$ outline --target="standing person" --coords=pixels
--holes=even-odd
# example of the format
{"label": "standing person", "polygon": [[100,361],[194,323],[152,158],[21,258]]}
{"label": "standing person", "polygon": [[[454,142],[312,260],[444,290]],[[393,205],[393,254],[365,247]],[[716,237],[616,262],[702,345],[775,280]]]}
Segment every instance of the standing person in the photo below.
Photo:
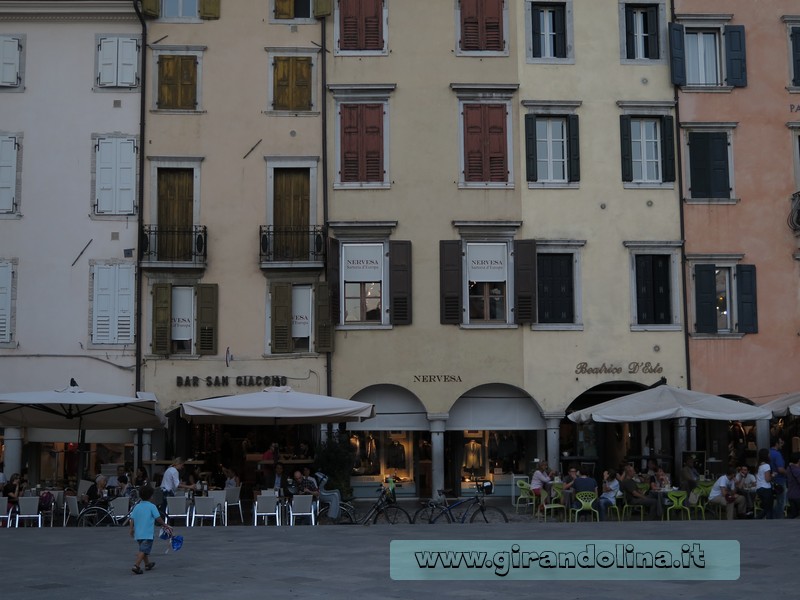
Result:
{"label": "standing person", "polygon": [[784,444],[783,439],[779,437],[772,438],[771,448],[769,454],[769,460],[772,473],[772,484],[774,500],[773,518],[778,519],[782,519],[784,515],[784,510],[786,502],[787,482],[785,463],[782,450]]}
{"label": "standing person", "polygon": [[756,477],[756,494],[760,501],[762,513],[761,518],[773,519],[773,503],[772,476],[769,458],[770,451],[764,447],[758,450],[758,465]]}
{"label": "standing person", "polygon": [[171,496],[175,496],[175,492],[179,489],[191,489],[191,486],[180,481],[180,470],[183,469],[185,461],[180,457],[176,457],[168,469],[164,473],[160,486],[163,493],[163,499],[160,508],[162,514],[166,514],[167,501],[167,497]]}
{"label": "standing person", "polygon": [[601,495],[598,500],[598,509],[600,521],[604,521],[607,515],[607,511],[610,506],[616,505],[616,500],[620,487],[619,481],[617,479],[616,472],[612,469],[603,472],[603,490]]}
{"label": "standing person", "polygon": [[787,481],[788,485],[787,492],[787,496],[789,504],[789,518],[798,518],[800,515],[800,453],[796,452],[791,454],[790,461],[787,470]]}
{"label": "standing person", "polygon": [[144,560],[145,570],[150,570],[157,564],[149,559],[149,555],[152,549],[154,534],[154,523],[164,527],[171,533],[171,529],[161,517],[157,508],[151,501],[154,490],[150,485],[144,485],[140,491],[141,501],[135,506],[130,515],[130,536],[135,539],[139,546],[132,572],[136,574],[142,574],[141,564]]}

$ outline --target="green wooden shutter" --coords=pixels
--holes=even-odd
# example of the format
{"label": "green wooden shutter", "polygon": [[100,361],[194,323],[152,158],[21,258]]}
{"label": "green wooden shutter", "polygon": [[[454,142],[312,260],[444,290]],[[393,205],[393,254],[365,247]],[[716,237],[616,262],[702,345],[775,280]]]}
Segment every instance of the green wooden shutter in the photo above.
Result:
{"label": "green wooden shutter", "polygon": [[653,296],[653,323],[665,325],[672,323],[671,297],[671,278],[670,273],[671,257],[668,255],[652,255],[652,272],[653,278],[652,282]]}
{"label": "green wooden shutter", "polygon": [[741,333],[758,333],[757,308],[757,298],[756,269],[755,265],[739,264],[736,268],[737,304],[737,315],[738,319],[737,330]]}
{"label": "green wooden shutter", "polygon": [[794,86],[800,86],[800,27],[793,27],[791,30],[792,54],[793,75],[792,84]]}
{"label": "green wooden shutter", "polygon": [[710,132],[709,137],[710,198],[730,198],[730,183],[728,159],[728,136],[726,132]]}
{"label": "green wooden shutter", "polygon": [[289,353],[293,351],[293,339],[291,334],[292,322],[292,285],[289,283],[273,283],[271,286],[271,351],[273,354],[284,353]]}
{"label": "green wooden shutter", "polygon": [[635,33],[634,11],[633,7],[629,5],[625,5],[625,30],[626,52],[626,58],[631,59],[636,59],[635,48],[635,38],[634,31]]}
{"label": "green wooden shutter", "polygon": [[743,25],[726,25],[724,28],[724,33],[726,57],[726,80],[729,85],[736,87],[747,87],[745,28]]}
{"label": "green wooden shutter", "polygon": [[554,45],[554,55],[558,58],[566,58],[567,54],[566,10],[564,5],[557,5],[553,7],[555,40]]}
{"label": "green wooden shutter", "polygon": [[335,325],[341,323],[341,310],[340,291],[341,287],[340,276],[340,241],[334,238],[328,238],[326,264],[327,268],[326,275],[327,282],[330,289],[330,311],[332,323]]}
{"label": "green wooden shutter", "polygon": [[220,18],[221,10],[221,0],[200,0],[199,13],[200,18],[206,20],[215,20]]}
{"label": "green wooden shutter", "polygon": [[654,314],[654,295],[653,272],[653,263],[651,255],[638,255],[635,257],[636,267],[636,286],[637,320],[637,324],[646,324],[655,323]]}
{"label": "green wooden shutter", "polygon": [[567,116],[566,121],[567,127],[568,157],[568,182],[576,182],[580,181],[580,154],[579,131],[579,116],[574,114]]}
{"label": "green wooden shutter", "polygon": [[676,179],[675,157],[674,118],[668,115],[661,118],[661,140],[662,162],[662,182],[674,182]]}
{"label": "green wooden shutter", "polygon": [[529,182],[534,182],[538,180],[537,165],[537,149],[536,126],[536,115],[530,113],[525,115],[526,164],[526,180]]}
{"label": "green wooden shutter", "polygon": [[518,324],[535,322],[536,318],[535,310],[536,304],[537,273],[536,244],[534,240],[514,240],[514,288],[515,296],[514,321]]}
{"label": "green wooden shutter", "polygon": [[574,258],[572,254],[537,254],[537,322],[542,323],[574,323],[574,288],[573,265]]}
{"label": "green wooden shutter", "polygon": [[716,296],[716,268],[714,264],[695,264],[694,270],[695,312],[695,332],[700,333],[717,333]]}
{"label": "green wooden shutter", "polygon": [[690,194],[692,198],[730,198],[730,184],[728,162],[728,144],[726,132],[689,132],[689,139]]}
{"label": "green wooden shutter", "polygon": [[621,160],[622,182],[631,182],[633,178],[632,149],[631,126],[631,115],[620,115]]}
{"label": "green wooden shutter", "polygon": [[218,284],[199,284],[196,289],[197,291],[197,355],[217,355],[218,324]]}
{"label": "green wooden shutter", "polygon": [[541,27],[541,16],[542,12],[540,8],[536,6],[532,6],[531,11],[531,16],[532,24],[531,22],[532,40],[532,54],[534,58],[542,58],[542,43],[541,36],[542,32]]}
{"label": "green wooden shutter", "polygon": [[315,335],[314,350],[317,352],[332,352],[334,341],[334,328],[331,316],[331,286],[326,282],[319,282],[316,287],[314,323],[315,323]]}
{"label": "green wooden shutter", "polygon": [[318,18],[323,17],[331,15],[332,11],[332,0],[313,0],[313,17]]}
{"label": "green wooden shutter", "polygon": [[440,324],[462,324],[462,293],[463,288],[462,273],[462,242],[458,240],[440,240]]}
{"label": "green wooden shutter", "polygon": [[670,22],[669,27],[670,53],[670,58],[671,80],[674,85],[685,86],[687,82],[686,68],[685,63],[685,53],[684,26]]}
{"label": "green wooden shutter", "polygon": [[294,0],[275,0],[274,15],[276,19],[294,19]]}
{"label": "green wooden shutter", "polygon": [[412,282],[411,275],[412,271],[411,246],[411,241],[389,241],[389,254],[390,322],[394,325],[410,325],[412,321]]}
{"label": "green wooden shutter", "polygon": [[160,15],[160,8],[161,0],[142,0],[142,12],[145,16],[153,18],[158,18]]}
{"label": "green wooden shutter", "polygon": [[657,5],[651,5],[646,8],[646,25],[648,37],[647,38],[647,44],[645,49],[648,59],[656,60],[660,57],[659,40],[658,13],[659,9]]}
{"label": "green wooden shutter", "polygon": [[152,350],[153,354],[169,356],[171,348],[171,301],[172,297],[171,284],[167,283],[158,283],[153,285],[152,290]]}

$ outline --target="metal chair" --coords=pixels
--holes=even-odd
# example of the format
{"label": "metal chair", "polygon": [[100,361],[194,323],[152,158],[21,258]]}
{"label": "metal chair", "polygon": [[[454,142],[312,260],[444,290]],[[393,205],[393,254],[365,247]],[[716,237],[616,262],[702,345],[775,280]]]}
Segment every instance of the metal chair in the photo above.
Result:
{"label": "metal chair", "polygon": [[227,512],[224,510],[226,498],[226,490],[209,490],[207,493],[209,497],[214,498],[216,502],[221,508],[221,515],[223,520],[223,524],[227,526]]}
{"label": "metal chair", "polygon": [[31,496],[29,497],[22,497],[18,499],[18,511],[15,518],[15,526],[18,527],[21,519],[36,519],[38,528],[42,528],[42,515],[39,509],[39,496]]}
{"label": "metal chair", "polygon": [[669,491],[666,496],[671,503],[671,505],[667,507],[666,514],[667,520],[671,520],[671,513],[674,511],[681,515],[685,512],[687,519],[691,519],[691,513],[689,507],[684,504],[689,495],[684,491]]}
{"label": "metal chair", "polygon": [[219,503],[216,498],[211,496],[207,497],[196,497],[191,518],[191,526],[195,527],[195,522],[198,518],[202,527],[203,519],[208,518],[212,519],[212,526],[216,526],[217,516],[221,514],[224,515],[223,510],[223,505]]}
{"label": "metal chair", "polygon": [[74,518],[76,522],[80,512],[80,509],[77,496],[67,495],[65,497],[63,522],[61,526],[66,526],[70,518]]}
{"label": "metal chair", "polygon": [[172,497],[167,497],[167,517],[170,524],[174,521],[180,519],[184,519],[186,526],[189,526],[191,515],[190,505],[186,496],[176,496]]}
{"label": "metal chair", "polygon": [[590,515],[596,517],[598,522],[600,519],[600,515],[596,508],[594,508],[594,504],[597,500],[598,496],[595,492],[587,491],[583,491],[575,494],[575,499],[580,502],[580,506],[575,508],[571,508],[569,512],[570,518],[577,522],[579,514],[585,511],[589,511]]}
{"label": "metal chair", "polygon": [[268,517],[274,517],[276,526],[281,526],[281,508],[278,497],[274,495],[273,490],[265,490],[261,495],[257,497],[253,510],[254,516],[253,526],[257,526],[259,517],[263,517],[265,527],[268,523]]}
{"label": "metal chair", "polygon": [[225,500],[224,504],[225,518],[225,525],[228,525],[228,509],[237,506],[240,514],[240,522],[244,524],[241,502],[241,486],[237,487],[230,487],[225,489]]}
{"label": "metal chair", "polygon": [[3,526],[1,521],[5,520],[5,526],[10,528],[10,510],[8,504],[8,498],[6,497],[0,496],[0,526]]}
{"label": "metal chair", "polygon": [[533,492],[529,483],[521,479],[516,482],[518,490],[518,495],[515,501],[515,509],[518,514],[521,503],[525,503],[526,507],[532,507],[532,509],[535,513],[537,498]]}
{"label": "metal chair", "polygon": [[291,527],[295,525],[296,516],[310,516],[312,525],[316,525],[316,516],[314,508],[314,496],[309,494],[302,495],[294,495],[289,506],[289,518]]}

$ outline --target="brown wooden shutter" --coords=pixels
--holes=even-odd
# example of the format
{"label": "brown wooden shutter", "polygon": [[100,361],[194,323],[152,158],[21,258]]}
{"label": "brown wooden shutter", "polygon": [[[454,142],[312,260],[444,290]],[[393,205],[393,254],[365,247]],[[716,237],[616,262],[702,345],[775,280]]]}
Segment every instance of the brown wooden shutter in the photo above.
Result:
{"label": "brown wooden shutter", "polygon": [[275,0],[275,4],[274,15],[276,19],[294,19],[294,0]]}
{"label": "brown wooden shutter", "polygon": [[171,284],[167,283],[159,283],[152,286],[152,354],[165,355],[170,355],[171,337]]}
{"label": "brown wooden shutter", "polygon": [[330,290],[330,311],[332,323],[335,325],[340,323],[341,314],[340,299],[340,244],[339,240],[332,238],[328,238],[326,279]]}
{"label": "brown wooden shutter", "polygon": [[175,109],[194,110],[196,106],[196,84],[197,60],[196,56],[172,55],[161,55],[158,62],[159,72],[159,92],[157,106],[162,109]]}
{"label": "brown wooden shutter", "polygon": [[285,353],[293,352],[293,339],[291,334],[292,320],[292,285],[289,283],[273,283],[271,287],[271,350],[272,354]]}
{"label": "brown wooden shutter", "polygon": [[218,284],[200,284],[196,287],[197,293],[197,355],[217,355],[218,307]]}
{"label": "brown wooden shutter", "polygon": [[199,15],[201,19],[208,20],[215,20],[220,18],[221,10],[221,0],[200,0]]}
{"label": "brown wooden shutter", "polygon": [[474,51],[481,50],[480,39],[480,24],[478,8],[479,0],[460,0],[461,29],[461,50],[466,51]]}
{"label": "brown wooden shutter", "polygon": [[515,300],[514,321],[518,324],[535,322],[536,312],[536,291],[537,287],[536,272],[537,261],[536,254],[536,244],[534,240],[514,240],[514,280]]}
{"label": "brown wooden shutter", "polygon": [[488,51],[500,51],[504,50],[504,39],[502,26],[503,22],[502,16],[503,12],[503,4],[504,0],[485,0],[482,3],[484,27],[483,25],[484,39],[481,49]]}
{"label": "brown wooden shutter", "polygon": [[462,242],[458,240],[440,240],[440,324],[462,324],[462,290],[463,286],[462,275]]}
{"label": "brown wooden shutter", "polygon": [[311,110],[311,57],[275,57],[274,62],[273,109],[278,110]]}
{"label": "brown wooden shutter", "polygon": [[293,97],[292,106],[293,110],[302,110],[307,111],[312,109],[311,90],[311,83],[312,61],[311,57],[295,57],[292,59],[293,71]]}
{"label": "brown wooden shutter", "polygon": [[274,57],[274,69],[273,76],[274,80],[273,89],[273,110],[289,110],[292,108],[291,79],[291,57]]}
{"label": "brown wooden shutter", "polygon": [[488,181],[495,182],[508,182],[508,170],[506,126],[506,106],[502,104],[491,104],[485,106],[487,131],[486,139],[487,149],[485,154],[488,159]]}
{"label": "brown wooden shutter", "polygon": [[410,325],[412,321],[412,284],[411,241],[390,241],[389,245],[390,259],[389,263],[390,278],[389,282],[390,290],[390,322],[394,325]]}
{"label": "brown wooden shutter", "polygon": [[378,104],[361,105],[363,129],[362,130],[363,150],[360,157],[360,181],[375,182],[382,182],[384,178],[383,157],[383,104]]}
{"label": "brown wooden shutter", "polygon": [[157,108],[172,108],[177,106],[179,82],[178,77],[178,57],[174,55],[161,55],[158,59],[158,83],[159,87],[157,103]]}
{"label": "brown wooden shutter", "polygon": [[342,182],[355,182],[359,181],[359,139],[360,135],[359,120],[359,109],[360,105],[354,104],[349,104],[340,106],[341,134],[341,163],[340,178]]}
{"label": "brown wooden shutter", "polygon": [[340,26],[339,46],[341,50],[359,50],[359,29],[359,10],[360,0],[339,0]]}
{"label": "brown wooden shutter", "polygon": [[384,45],[383,40],[382,24],[383,0],[362,0],[361,5],[362,10],[363,36],[363,44],[360,49],[369,50],[382,50]]}
{"label": "brown wooden shutter", "polygon": [[197,58],[194,56],[179,56],[180,72],[180,91],[179,104],[178,108],[189,110],[194,110],[197,104],[196,100],[197,84]]}
{"label": "brown wooden shutter", "polygon": [[315,324],[315,335],[314,350],[317,352],[333,352],[334,332],[333,322],[331,318],[331,290],[330,285],[326,282],[321,282],[316,285],[314,322]]}
{"label": "brown wooden shutter", "polygon": [[478,104],[464,105],[464,180],[468,182],[480,182],[486,180],[484,173],[484,156],[482,106]]}
{"label": "brown wooden shutter", "polygon": [[160,8],[161,0],[142,0],[142,12],[145,16],[153,18],[158,18],[160,15]]}

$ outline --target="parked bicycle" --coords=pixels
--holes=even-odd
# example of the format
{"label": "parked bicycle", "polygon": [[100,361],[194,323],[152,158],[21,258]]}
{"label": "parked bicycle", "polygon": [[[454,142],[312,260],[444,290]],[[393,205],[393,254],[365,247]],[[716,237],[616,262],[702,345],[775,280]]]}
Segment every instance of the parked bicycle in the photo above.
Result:
{"label": "parked bicycle", "polygon": [[[338,515],[332,519],[329,514],[335,514],[330,501],[320,509],[317,518],[317,524],[360,524],[364,525],[373,524],[409,524],[413,521],[411,515],[404,509],[396,505],[394,495],[383,484],[376,490],[378,497],[363,517],[358,515],[356,507],[348,501],[338,500]],[[334,494],[338,494],[338,490],[326,490],[325,485],[328,477],[318,473],[317,475],[320,479],[319,485],[321,501],[326,501],[325,497]]]}
{"label": "parked bicycle", "polygon": [[[453,504],[449,504],[444,490],[438,490],[439,500],[430,499],[427,504],[416,511],[413,518],[413,523],[441,524],[448,523],[465,523],[469,519],[469,523],[508,523],[508,518],[500,508],[493,506],[486,506],[485,497],[493,493],[493,484],[489,481],[477,481],[476,486],[476,495],[457,502]],[[463,512],[458,508],[463,506]]]}
{"label": "parked bicycle", "polygon": [[117,514],[114,501],[109,502],[106,506],[95,504],[90,505],[81,510],[77,519],[77,526],[84,527],[124,526],[129,524],[130,520],[130,515],[134,507],[139,501],[138,497],[134,498],[126,498],[124,499],[129,500],[127,512],[123,514]]}

